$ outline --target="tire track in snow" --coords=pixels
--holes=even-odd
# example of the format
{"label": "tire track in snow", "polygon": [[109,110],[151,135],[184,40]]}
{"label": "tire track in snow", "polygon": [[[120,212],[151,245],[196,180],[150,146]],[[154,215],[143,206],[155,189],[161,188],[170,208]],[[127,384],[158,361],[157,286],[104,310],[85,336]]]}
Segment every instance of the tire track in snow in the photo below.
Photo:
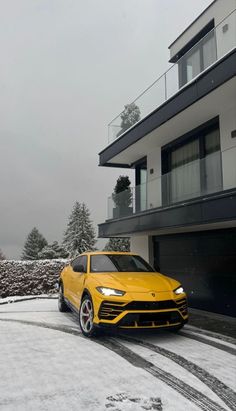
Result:
{"label": "tire track in snow", "polygon": [[52,329],[52,330],[64,332],[69,334],[82,337],[82,334],[79,328],[80,327],[75,327],[67,325],[56,325],[56,324],[40,322],[28,320],[8,319],[4,319],[0,318],[0,321],[7,322],[12,322],[35,326],[48,329]]}
{"label": "tire track in snow", "polygon": [[129,348],[125,346],[119,342],[113,339],[108,339],[104,338],[98,343],[100,344],[121,356],[134,366],[144,369],[158,379],[165,383],[201,409],[205,411],[225,411],[225,408],[224,408],[199,391],[189,385],[171,374],[163,370],[141,356],[137,354]]}
{"label": "tire track in snow", "polygon": [[236,339],[232,337],[214,332],[202,329],[192,326],[187,325],[185,328],[186,331],[194,332],[198,334],[202,334],[202,335],[211,337],[230,343],[234,345],[236,345]]}
{"label": "tire track in snow", "polygon": [[[2,314],[23,313],[29,313],[29,312],[29,311],[23,310],[17,310],[15,311],[0,311],[0,315]],[[43,310],[37,309],[39,310],[34,310],[30,311],[30,312],[31,313],[50,313],[54,312],[58,313],[58,310]]]}
{"label": "tire track in snow", "polygon": [[27,297],[27,296],[23,298],[19,299],[4,301],[0,301],[0,305],[13,304],[17,303],[22,302],[33,300],[42,300],[46,299],[53,300],[57,300],[57,297],[53,296],[42,296],[38,295],[40,296],[35,296]]}
{"label": "tire track in snow", "polygon": [[[169,386],[204,411],[226,411],[224,408],[197,390],[171,374],[163,370],[141,356],[137,354],[119,342],[113,339],[104,338],[98,339],[93,338],[92,341],[116,353],[134,366],[145,370],[156,378],[167,384]],[[4,319],[0,318],[0,321],[20,323],[22,324],[36,326],[48,329],[52,329],[58,331],[70,334],[84,338],[81,332],[78,328],[64,325],[63,326],[54,324],[23,320],[11,319]]]}
{"label": "tire track in snow", "polygon": [[139,346],[146,348],[171,360],[185,369],[196,377],[206,385],[232,410],[236,410],[236,393],[232,389],[208,372],[201,367],[196,364],[177,354],[165,348],[150,343],[145,341],[130,337],[123,336],[119,336],[120,339],[129,342],[134,343]]}
{"label": "tire track in snow", "polygon": [[236,348],[227,346],[219,342],[213,341],[203,336],[198,335],[190,333],[189,331],[189,333],[186,331],[179,331],[178,334],[182,336],[186,337],[190,339],[193,339],[200,342],[214,347],[226,352],[235,356],[236,354]]}

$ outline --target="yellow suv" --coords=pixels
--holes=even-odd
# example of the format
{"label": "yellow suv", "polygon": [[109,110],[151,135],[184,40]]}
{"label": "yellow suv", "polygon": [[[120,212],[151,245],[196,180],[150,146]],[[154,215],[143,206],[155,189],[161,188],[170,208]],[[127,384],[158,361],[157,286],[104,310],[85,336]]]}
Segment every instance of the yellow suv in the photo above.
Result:
{"label": "yellow suv", "polygon": [[78,256],[65,267],[61,273],[59,281],[59,290],[58,307],[61,312],[71,309],[79,314],[79,322],[83,334],[89,337],[95,334],[98,327],[118,327],[123,329],[138,328],[159,328],[163,327],[178,330],[187,322],[188,316],[186,295],[180,283],[176,280],[156,272],[151,266],[138,255],[124,252],[87,252]]}

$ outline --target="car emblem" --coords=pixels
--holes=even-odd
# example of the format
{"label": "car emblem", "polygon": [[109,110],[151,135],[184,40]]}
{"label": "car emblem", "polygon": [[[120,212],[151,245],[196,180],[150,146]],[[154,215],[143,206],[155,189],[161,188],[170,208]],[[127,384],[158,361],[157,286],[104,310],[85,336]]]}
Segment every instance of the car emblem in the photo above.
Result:
{"label": "car emblem", "polygon": [[155,293],[151,293],[153,297],[155,297]]}

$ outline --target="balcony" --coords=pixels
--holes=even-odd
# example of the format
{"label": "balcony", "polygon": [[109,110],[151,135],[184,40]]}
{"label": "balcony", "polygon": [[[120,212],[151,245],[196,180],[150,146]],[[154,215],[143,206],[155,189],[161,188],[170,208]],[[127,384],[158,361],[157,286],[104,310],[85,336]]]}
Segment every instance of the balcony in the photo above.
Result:
{"label": "balcony", "polygon": [[108,128],[108,142],[110,144],[123,135],[168,100],[174,96],[192,82],[204,72],[229,53],[236,48],[236,10],[235,10],[210,31],[167,71],[155,81],[145,90],[130,104],[128,109],[124,110],[109,123]]}
{"label": "balcony", "polygon": [[236,147],[225,150],[224,152],[219,151],[215,152],[202,159],[198,159],[172,170],[172,171],[163,175],[144,184],[133,187],[118,194],[112,194],[108,199],[108,220],[114,220],[135,215],[155,209],[172,206],[175,204],[182,204],[190,200],[227,190],[236,188],[236,167],[229,168],[227,164],[232,164],[233,159],[236,158]]}

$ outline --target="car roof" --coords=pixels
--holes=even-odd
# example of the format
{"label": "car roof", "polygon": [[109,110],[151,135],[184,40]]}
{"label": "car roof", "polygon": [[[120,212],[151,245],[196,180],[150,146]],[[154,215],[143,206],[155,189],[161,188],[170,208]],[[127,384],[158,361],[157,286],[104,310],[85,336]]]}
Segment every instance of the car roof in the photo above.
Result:
{"label": "car roof", "polygon": [[138,255],[138,254],[130,252],[126,252],[122,251],[123,252],[117,251],[89,251],[85,252],[79,255],[108,255],[106,254],[113,255]]}

